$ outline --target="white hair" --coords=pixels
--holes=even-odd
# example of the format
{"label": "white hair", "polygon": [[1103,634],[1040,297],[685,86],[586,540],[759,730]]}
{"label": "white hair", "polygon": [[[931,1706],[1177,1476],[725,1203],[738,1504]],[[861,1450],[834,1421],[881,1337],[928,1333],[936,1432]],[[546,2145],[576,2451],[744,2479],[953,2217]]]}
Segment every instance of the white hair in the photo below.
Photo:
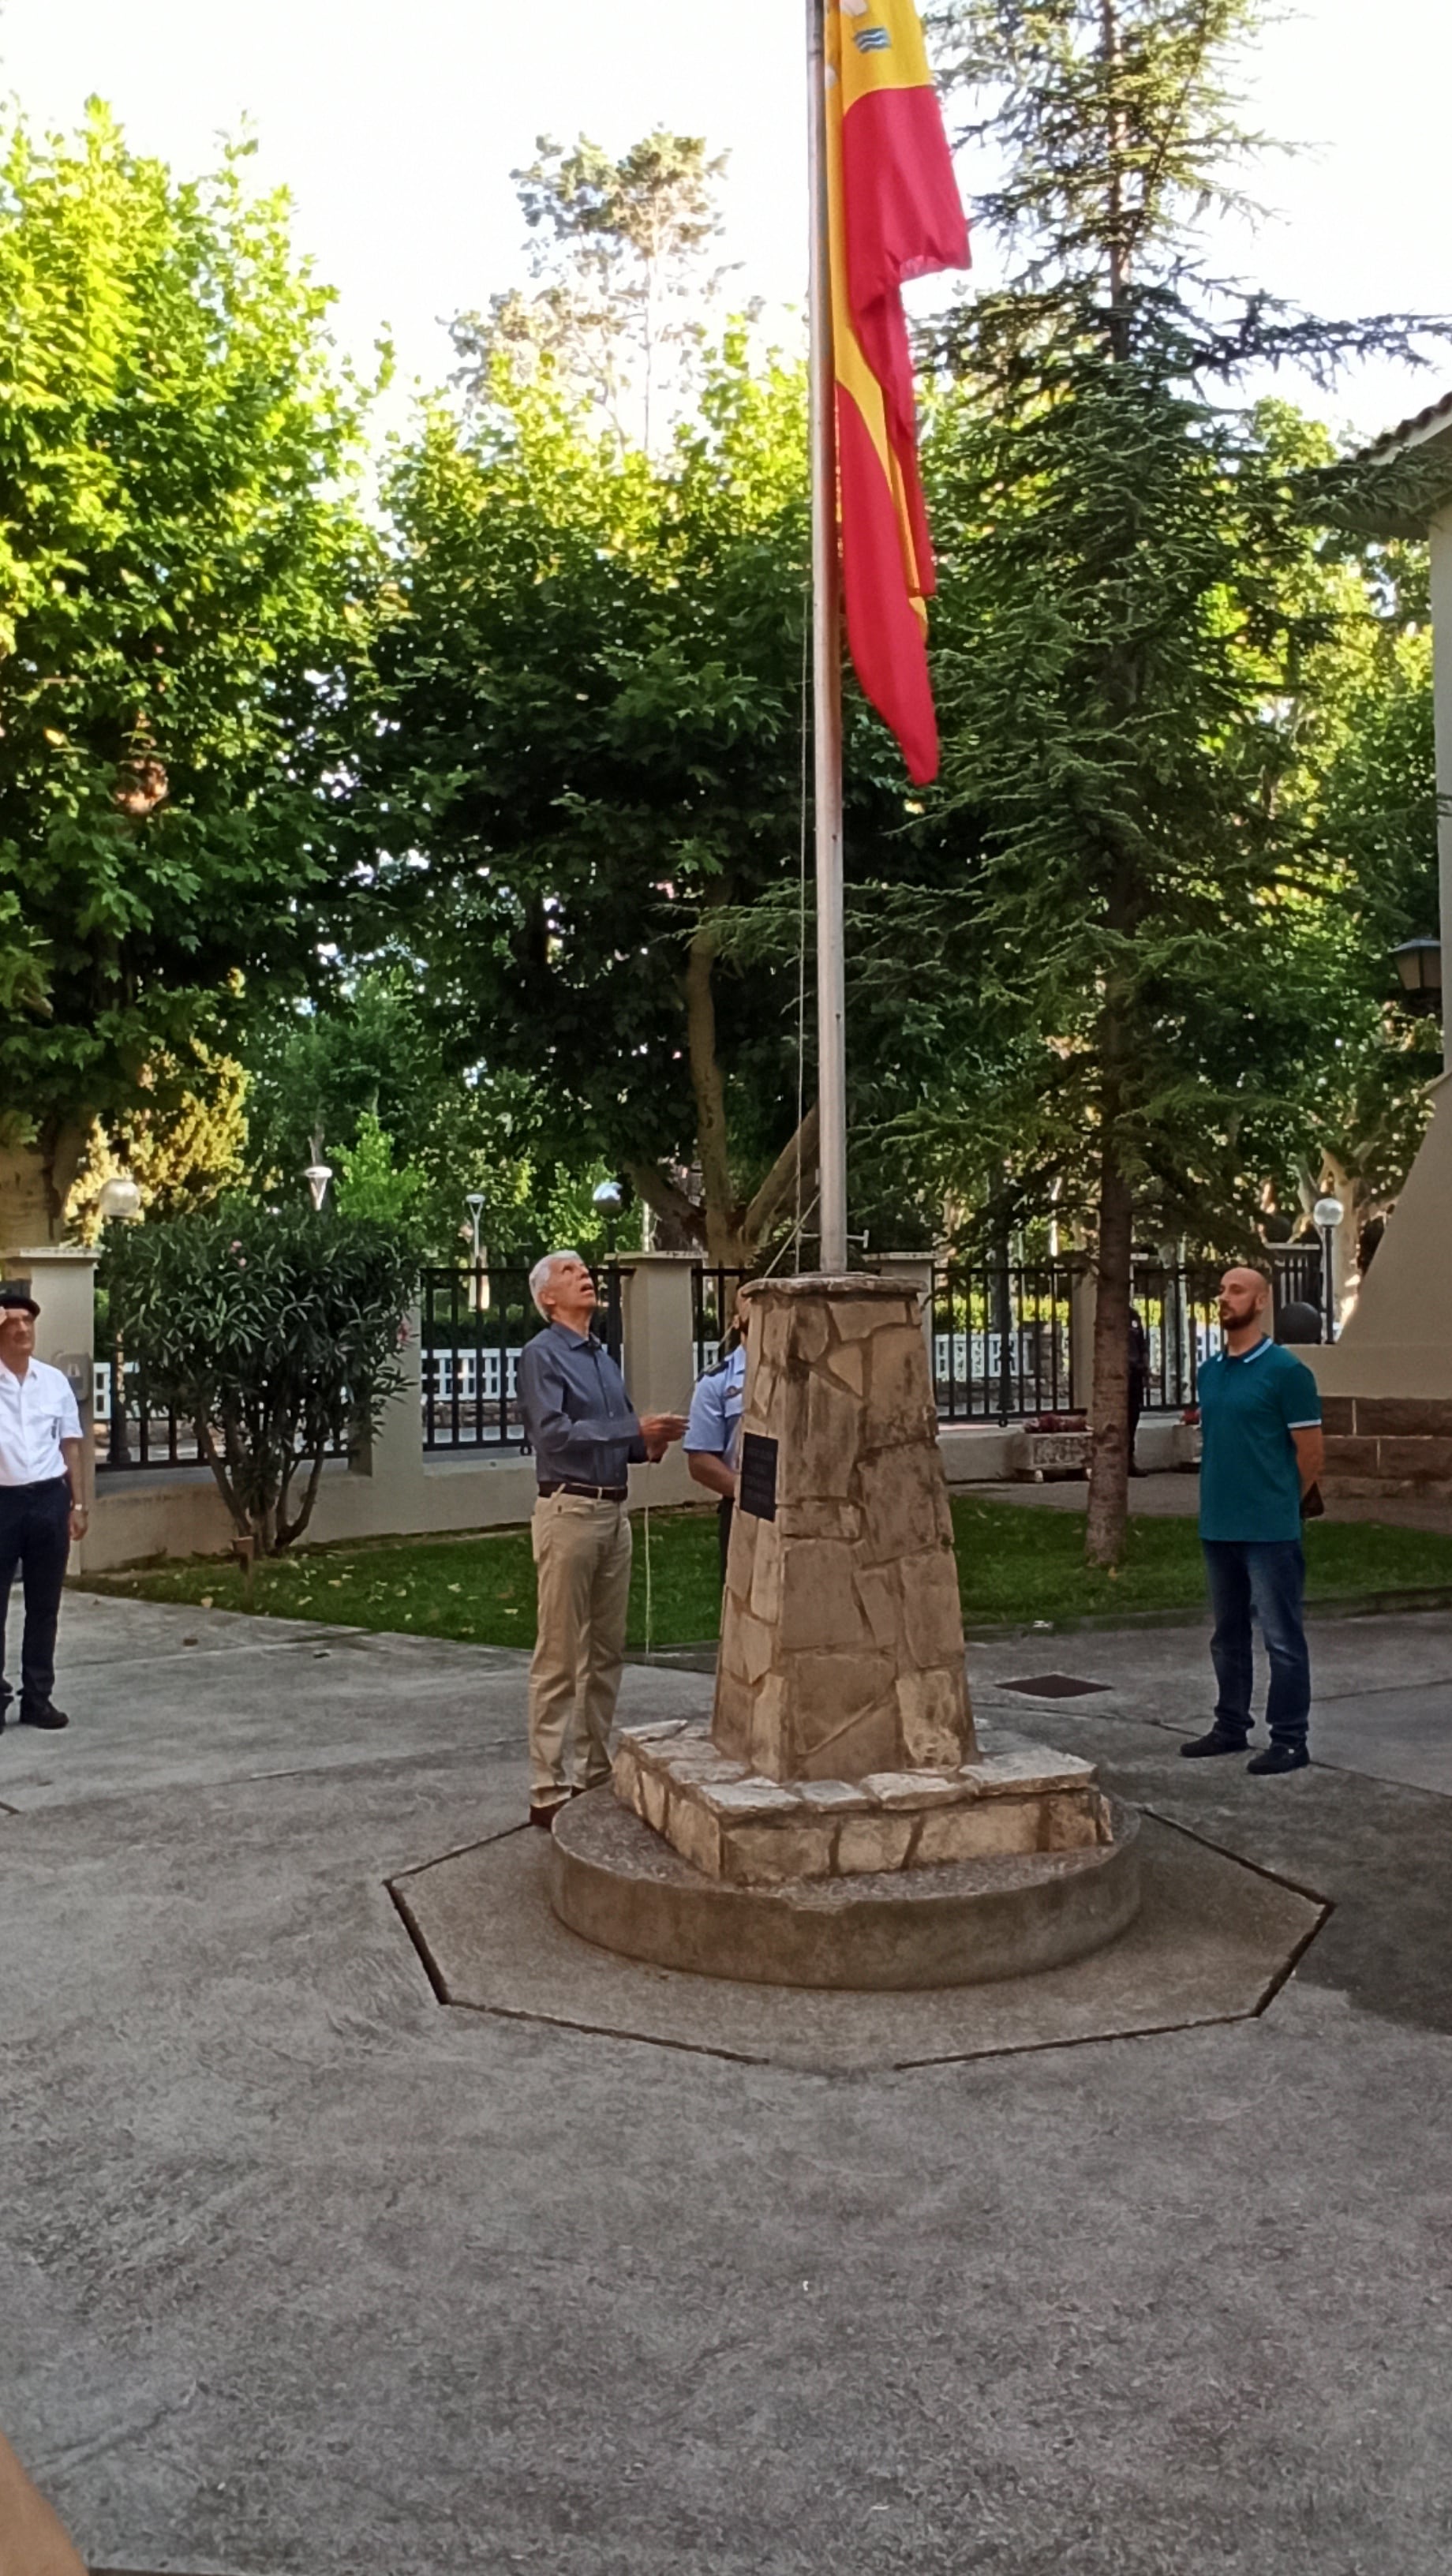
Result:
{"label": "white hair", "polygon": [[546,1310],[542,1301],[542,1292],[547,1286],[554,1268],[562,1262],[570,1260],[581,1261],[581,1256],[570,1248],[550,1252],[534,1265],[529,1274],[528,1284],[531,1297],[540,1313],[545,1314]]}

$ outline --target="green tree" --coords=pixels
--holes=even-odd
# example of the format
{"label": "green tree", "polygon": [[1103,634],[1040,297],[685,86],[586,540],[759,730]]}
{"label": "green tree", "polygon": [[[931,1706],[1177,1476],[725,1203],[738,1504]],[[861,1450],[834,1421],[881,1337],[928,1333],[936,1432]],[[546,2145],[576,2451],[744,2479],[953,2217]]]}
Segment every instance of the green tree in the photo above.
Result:
{"label": "green tree", "polygon": [[394,1227],[295,1207],[278,1212],[235,1200],[208,1211],[111,1232],[104,1268],[112,1321],[124,1334],[127,1357],[142,1362],[152,1396],[188,1417],[237,1530],[263,1556],[287,1549],[308,1527],[328,1454],[365,1443],[403,1380],[398,1358],[416,1276],[413,1254]]}
{"label": "green tree", "polygon": [[704,313],[724,271],[704,278],[701,261],[721,229],[715,194],[726,167],[726,156],[708,157],[705,141],[657,127],[616,161],[582,135],[568,152],[545,135],[537,138],[535,162],[512,173],[528,230],[533,293],[505,289],[492,297],[486,312],[459,315],[452,327],[461,383],[476,403],[490,400],[492,359],[500,353],[523,375],[545,357],[569,389],[586,399],[609,421],[622,448],[631,443],[634,429],[648,454],[674,399],[679,402],[707,336]]}
{"label": "green tree", "polygon": [[243,146],[203,181],[176,182],[161,163],[133,155],[103,107],[94,104],[78,140],[40,143],[20,124],[0,141],[0,991],[1,1240],[56,1232],[91,1121],[126,1109],[147,1066],[197,1040],[215,1046],[240,1012],[246,978],[285,984],[306,968],[318,899],[333,892],[328,805],[343,746],[337,729],[365,540],[351,494],[361,402],[326,340],[329,296],[292,254],[285,200],[247,195]]}
{"label": "green tree", "polygon": [[1310,463],[1285,420],[1235,396],[1249,372],[1291,357],[1327,370],[1345,353],[1410,344],[1398,322],[1333,326],[1205,288],[1190,266],[1191,228],[1205,206],[1235,201],[1237,167],[1254,146],[1236,127],[1230,90],[1235,48],[1255,22],[1246,0],[970,0],[947,16],[947,59],[981,102],[976,129],[1000,154],[1001,176],[982,204],[1009,257],[1006,286],[959,308],[939,344],[959,390],[939,411],[929,461],[942,553],[935,651],[944,739],[943,805],[975,843],[976,932],[987,951],[973,1041],[984,1084],[958,1128],[961,1156],[980,1190],[1039,1173],[1064,1175],[1092,1229],[1098,1283],[1088,1553],[1098,1563],[1118,1558],[1126,1511],[1128,1310],[1135,1207],[1173,1232],[1248,1224],[1247,1174],[1261,1169],[1315,1005],[1308,945],[1321,888],[1306,722],[1319,666],[1347,610],[1336,568],[1319,561]]}
{"label": "green tree", "polygon": [[394,1139],[381,1124],[375,1111],[364,1111],[352,1146],[341,1147],[333,1191],[339,1215],[387,1222],[412,1235],[417,1228],[419,1200],[427,1185],[422,1172],[396,1160]]}
{"label": "green tree", "polygon": [[315,1004],[264,1013],[251,1026],[245,1050],[249,1072],[249,1178],[263,1197],[297,1197],[315,1135],[340,1173],[371,1130],[374,1140],[363,1159],[378,1164],[378,1135],[385,1135],[420,1243],[434,1261],[458,1257],[468,1191],[482,1193],[481,1238],[497,1257],[538,1252],[554,1181],[547,1151],[541,1147],[541,1111],[533,1088],[523,1076],[489,1072],[444,1038],[410,969],[395,964],[360,968]]}
{"label": "green tree", "polygon": [[98,1241],[102,1227],[98,1196],[106,1180],[125,1175],[137,1181],[143,1213],[165,1218],[203,1207],[242,1185],[248,1161],[247,1074],[236,1058],[215,1054],[194,1040],[177,1056],[156,1057],[141,1069],[132,1102],[106,1123],[94,1123],[69,1201],[69,1227],[84,1243]]}
{"label": "green tree", "polygon": [[733,920],[766,890],[796,885],[801,838],[802,584],[806,548],[801,376],[780,364],[752,371],[739,337],[707,380],[700,417],[659,464],[598,435],[551,382],[522,383],[497,362],[493,404],[467,434],[436,410],[394,476],[389,496],[399,537],[398,606],[376,643],[378,721],[361,741],[356,821],[393,936],[422,957],[438,1017],[471,1059],[529,1082],[544,1105],[543,1148],[562,1163],[603,1160],[630,1175],[641,1198],[722,1260],[742,1258],[796,1195],[795,972],[734,960]]}

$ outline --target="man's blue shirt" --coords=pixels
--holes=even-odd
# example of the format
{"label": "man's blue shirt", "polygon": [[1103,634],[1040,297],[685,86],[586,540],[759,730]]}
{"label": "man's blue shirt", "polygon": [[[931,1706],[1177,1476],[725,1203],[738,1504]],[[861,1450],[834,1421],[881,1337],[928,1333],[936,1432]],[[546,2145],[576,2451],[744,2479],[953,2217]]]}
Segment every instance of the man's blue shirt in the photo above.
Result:
{"label": "man's blue shirt", "polygon": [[1208,1541],[1292,1541],[1301,1539],[1300,1477],[1292,1431],[1321,1425],[1320,1390],[1310,1369],[1287,1348],[1267,1339],[1237,1357],[1223,1351],[1202,1362],[1196,1383],[1203,1433],[1199,1521],[1200,1536]]}
{"label": "man's blue shirt", "polygon": [[743,1343],[699,1378],[692,1398],[684,1443],[685,1451],[709,1453],[722,1457],[730,1468],[736,1469],[746,1372],[746,1349]]}
{"label": "man's blue shirt", "polygon": [[553,1321],[526,1343],[517,1369],[517,1389],[526,1432],[535,1454],[537,1476],[540,1484],[566,1482],[615,1487],[626,1485],[628,1462],[645,1460],[645,1445],[617,1363],[598,1342]]}

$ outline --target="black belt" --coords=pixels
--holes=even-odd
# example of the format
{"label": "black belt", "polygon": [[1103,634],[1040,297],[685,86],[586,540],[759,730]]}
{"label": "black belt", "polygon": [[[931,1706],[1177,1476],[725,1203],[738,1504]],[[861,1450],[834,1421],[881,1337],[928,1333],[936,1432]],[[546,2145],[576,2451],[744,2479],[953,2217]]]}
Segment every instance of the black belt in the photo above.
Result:
{"label": "black belt", "polygon": [[592,1485],[570,1480],[560,1480],[555,1482],[541,1483],[538,1489],[541,1497],[547,1498],[558,1492],[601,1501],[622,1502],[628,1499],[628,1485],[614,1486]]}

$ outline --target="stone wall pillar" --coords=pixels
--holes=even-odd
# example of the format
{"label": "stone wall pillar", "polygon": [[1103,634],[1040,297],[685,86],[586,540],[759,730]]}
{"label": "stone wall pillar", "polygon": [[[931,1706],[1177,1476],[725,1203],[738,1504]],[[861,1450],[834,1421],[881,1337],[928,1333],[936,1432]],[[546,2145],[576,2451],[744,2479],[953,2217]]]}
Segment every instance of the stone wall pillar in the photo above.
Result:
{"label": "stone wall pillar", "polygon": [[398,1353],[403,1382],[396,1395],[386,1404],[373,1435],[350,1460],[350,1471],[388,1485],[401,1527],[411,1525],[405,1507],[406,1499],[416,1500],[423,1483],[423,1430],[421,1400],[422,1338],[420,1310],[414,1305],[404,1319],[406,1336]]}
{"label": "stone wall pillar", "polygon": [[7,1261],[20,1262],[37,1246],[53,1249],[57,1227],[53,1197],[45,1159],[37,1147],[17,1146],[0,1150],[0,1239]]}
{"label": "stone wall pillar", "polygon": [[693,1276],[698,1257],[688,1252],[632,1253],[622,1265],[624,1363],[631,1399],[637,1412],[686,1412],[696,1377],[693,1326]]}
{"label": "stone wall pillar", "polygon": [[974,1752],[950,1514],[917,1299],[894,1279],[851,1276],[759,1281],[746,1290],[750,1312],[740,1491],[731,1537],[713,1735],[720,1752],[772,1780],[857,1780],[869,1774],[958,1769]]}
{"label": "stone wall pillar", "polygon": [[1070,1370],[1074,1409],[1088,1413],[1092,1404],[1094,1339],[1097,1298],[1097,1280],[1091,1256],[1081,1255],[1071,1275],[1069,1294],[1070,1312]]}

